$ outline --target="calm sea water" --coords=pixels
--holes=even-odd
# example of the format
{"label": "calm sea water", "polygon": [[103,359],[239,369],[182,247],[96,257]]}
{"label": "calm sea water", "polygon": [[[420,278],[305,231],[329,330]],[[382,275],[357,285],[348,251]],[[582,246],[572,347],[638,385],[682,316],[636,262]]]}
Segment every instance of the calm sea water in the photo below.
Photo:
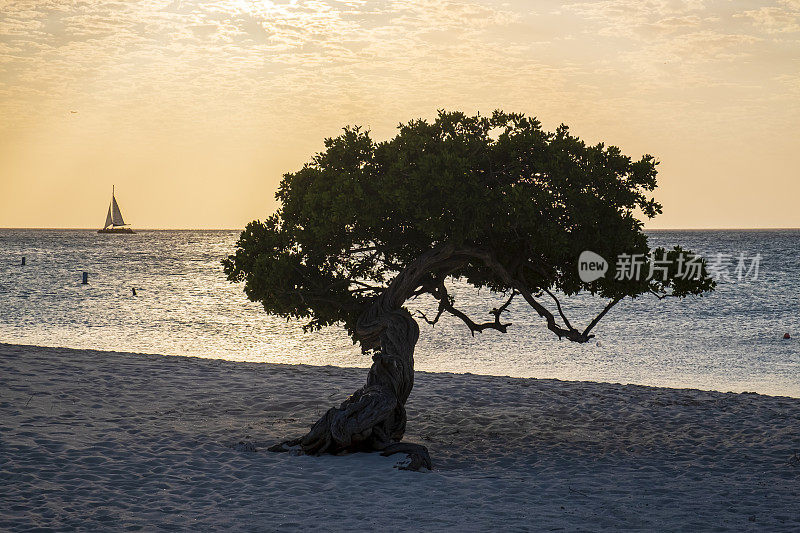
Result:
{"label": "calm sea water", "polygon": [[[135,235],[101,235],[89,230],[1,230],[0,235],[0,342],[164,354],[181,354],[235,360],[346,366],[370,366],[339,328],[304,335],[300,324],[268,316],[258,304],[247,301],[240,286],[226,282],[219,261],[232,251],[238,231],[142,231]],[[581,345],[558,340],[523,302],[515,302],[508,318],[513,324],[506,335],[491,331],[472,336],[459,320],[447,316],[434,328],[421,323],[422,335],[415,357],[418,370],[614,382],[741,392],[746,391],[800,397],[800,230],[772,231],[651,231],[651,243],[662,245],[680,244],[704,254],[733,254],[732,282],[723,282],[711,296],[680,301],[644,297],[619,303],[595,330],[597,342]],[[468,312],[482,319],[499,300],[461,285],[452,290]],[[566,302],[566,311],[585,323],[604,303],[586,297]],[[749,268],[756,253],[761,255],[757,280],[752,272],[739,282],[734,272],[739,253],[744,253]],[[427,300],[413,303],[414,308],[435,310],[434,302]],[[81,285],[82,271],[89,272],[89,285]],[[784,332],[790,332],[798,339],[782,340]],[[24,255],[28,265],[19,265]]]}

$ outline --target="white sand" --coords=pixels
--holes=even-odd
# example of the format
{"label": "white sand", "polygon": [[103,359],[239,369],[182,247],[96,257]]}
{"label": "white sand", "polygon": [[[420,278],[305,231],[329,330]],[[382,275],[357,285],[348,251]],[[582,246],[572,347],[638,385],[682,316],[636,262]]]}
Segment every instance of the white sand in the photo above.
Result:
{"label": "white sand", "polygon": [[[323,530],[548,530],[800,530],[800,467],[793,458],[800,450],[800,399],[593,383],[462,375],[418,373],[410,401],[407,439],[429,445],[436,470],[419,474],[394,469],[400,458],[367,454],[317,458],[260,451],[282,438],[301,435],[322,412],[362,385],[366,370],[231,362],[206,359],[123,354],[0,344],[0,530],[24,530],[34,527],[104,529],[297,530],[320,524]],[[259,452],[236,451],[228,446],[244,439],[254,442]]]}

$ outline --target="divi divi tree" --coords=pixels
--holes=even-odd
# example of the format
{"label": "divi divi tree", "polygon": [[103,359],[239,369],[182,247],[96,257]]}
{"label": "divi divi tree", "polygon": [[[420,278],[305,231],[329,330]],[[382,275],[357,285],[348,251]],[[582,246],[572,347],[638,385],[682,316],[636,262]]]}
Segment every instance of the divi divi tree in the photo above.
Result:
{"label": "divi divi tree", "polygon": [[[399,126],[396,137],[379,143],[358,127],[346,127],[338,137],[325,140],[325,149],[297,172],[285,174],[276,195],[281,207],[266,220],[250,222],[240,236],[235,253],[223,261],[228,280],[243,283],[248,298],[261,302],[269,314],[303,320],[309,330],[340,324],[373,360],[365,385],[327,413],[303,437],[272,447],[276,452],[295,445],[306,454],[375,450],[388,454],[406,452],[411,459],[410,468],[431,467],[429,454],[423,446],[401,442],[407,422],[405,407],[414,382],[413,352],[420,333],[417,321],[405,307],[408,300],[428,294],[438,302],[438,313],[416,317],[433,324],[446,312],[462,320],[470,334],[487,330],[514,331],[503,316],[513,298],[524,300],[554,335],[572,342],[587,343],[598,321],[623,298],[651,294],[661,298],[699,295],[714,288],[702,264],[702,275],[689,277],[681,273],[683,249],[650,250],[641,219],[657,216],[662,208],[650,195],[656,187],[657,161],[648,154],[635,161],[613,146],[585,144],[562,126],[548,133],[535,118],[496,111],[490,116],[468,116],[459,112],[440,112],[435,121],[415,120]],[[610,274],[590,282],[580,280],[577,257],[587,249],[612,260],[622,254],[646,258],[641,270],[644,275],[658,258],[658,275],[621,276]],[[497,294],[498,305],[487,312],[488,322],[467,315],[449,289],[454,279]],[[598,315],[580,328],[566,316],[559,300],[585,291],[598,298]]]}

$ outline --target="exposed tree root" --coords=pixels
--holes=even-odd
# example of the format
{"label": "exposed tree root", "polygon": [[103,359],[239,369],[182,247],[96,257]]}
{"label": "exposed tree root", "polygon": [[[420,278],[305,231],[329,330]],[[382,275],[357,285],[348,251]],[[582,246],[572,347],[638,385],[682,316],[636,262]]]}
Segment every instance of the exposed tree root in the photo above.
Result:
{"label": "exposed tree root", "polygon": [[406,453],[411,460],[410,464],[403,466],[397,468],[404,470],[418,471],[422,466],[432,471],[432,462],[430,456],[426,447],[422,445],[418,444],[403,442],[399,442],[387,446],[381,453],[382,456],[388,456],[399,453]]}

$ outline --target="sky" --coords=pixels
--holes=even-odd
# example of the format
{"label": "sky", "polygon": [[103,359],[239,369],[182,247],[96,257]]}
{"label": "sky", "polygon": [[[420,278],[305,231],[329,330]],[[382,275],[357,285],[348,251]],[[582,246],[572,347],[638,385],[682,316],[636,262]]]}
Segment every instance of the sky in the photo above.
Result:
{"label": "sky", "polygon": [[586,141],[612,143],[634,158],[651,153],[661,162],[657,194],[665,213],[647,224],[648,228],[800,227],[800,0],[747,1],[699,0],[477,1],[463,0],[103,1],[0,1],[0,227],[96,228],[103,224],[113,184],[124,216],[135,228],[239,228],[276,210],[274,193],[283,173],[297,170],[346,125],[363,125],[379,140],[392,137],[398,124],[416,118],[434,118],[438,109],[490,114],[495,108],[537,116],[548,130],[564,123]]}

